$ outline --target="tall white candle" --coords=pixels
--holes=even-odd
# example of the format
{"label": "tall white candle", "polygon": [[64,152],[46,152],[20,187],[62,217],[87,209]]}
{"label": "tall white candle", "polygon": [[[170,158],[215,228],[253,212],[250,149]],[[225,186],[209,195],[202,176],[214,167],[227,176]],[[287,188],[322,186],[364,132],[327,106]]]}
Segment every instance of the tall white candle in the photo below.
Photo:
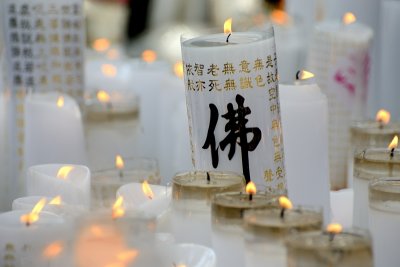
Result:
{"label": "tall white candle", "polygon": [[328,120],[327,101],[326,97],[321,91],[317,84],[301,81],[294,85],[286,85],[280,84],[279,90],[281,101],[283,130],[285,143],[285,154],[289,196],[294,203],[301,205],[320,206],[322,205],[324,213],[324,220],[328,223],[330,214],[329,175],[328,142]]}
{"label": "tall white candle", "polygon": [[86,164],[86,153],[80,109],[74,99],[65,94],[53,93],[34,93],[27,96],[25,100],[25,156],[26,168],[37,164],[41,164],[59,162],[59,163],[66,162],[77,164]]}

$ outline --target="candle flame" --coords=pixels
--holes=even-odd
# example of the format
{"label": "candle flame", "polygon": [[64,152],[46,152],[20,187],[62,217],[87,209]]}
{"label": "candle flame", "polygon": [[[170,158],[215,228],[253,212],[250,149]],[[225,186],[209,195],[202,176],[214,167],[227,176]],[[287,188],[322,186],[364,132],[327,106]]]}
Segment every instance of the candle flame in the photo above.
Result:
{"label": "candle flame", "polygon": [[62,242],[56,242],[49,244],[43,251],[43,256],[47,259],[51,259],[55,258],[59,256],[63,250],[64,247]]}
{"label": "candle flame", "polygon": [[117,69],[114,65],[110,64],[103,64],[101,67],[102,72],[105,76],[110,77],[115,77],[117,74]]}
{"label": "candle flame", "polygon": [[46,204],[46,198],[43,198],[39,200],[39,201],[34,207],[30,213],[22,215],[20,218],[20,220],[21,222],[27,224],[25,225],[30,225],[33,223],[34,223],[39,220],[39,214],[42,210]]}
{"label": "candle flame", "polygon": [[57,107],[62,108],[64,105],[64,97],[63,96],[59,96],[57,100]]}
{"label": "candle flame", "polygon": [[61,196],[57,196],[55,197],[47,204],[52,205],[61,205],[62,201],[62,200]]}
{"label": "candle flame", "polygon": [[96,95],[98,100],[102,103],[106,103],[110,102],[110,96],[107,92],[103,90],[99,90]]}
{"label": "candle flame", "polygon": [[256,185],[255,186],[254,182],[250,181],[246,186],[246,193],[251,194],[256,194],[257,190]]}
{"label": "candle flame", "polygon": [[306,80],[314,77],[314,74],[310,72],[303,70],[302,70],[298,72],[297,77],[300,80]]}
{"label": "candle flame", "polygon": [[96,237],[100,238],[104,236],[104,231],[101,226],[97,225],[92,225],[89,230],[92,235]]}
{"label": "candle flame", "polygon": [[328,225],[326,229],[328,233],[337,234],[341,232],[342,232],[343,228],[341,224],[336,223],[332,223]]}
{"label": "candle flame", "polygon": [[142,57],[143,61],[148,62],[146,63],[151,63],[155,61],[156,61],[157,57],[157,55],[155,51],[151,50],[144,50],[142,53]]}
{"label": "candle flame", "polygon": [[123,203],[123,197],[121,196],[120,195],[113,205],[112,210],[112,218],[115,219],[120,218],[124,216],[125,212],[124,208],[122,207]]}
{"label": "candle flame", "polygon": [[270,19],[271,17],[272,22],[273,22],[279,25],[283,25],[288,24],[289,20],[289,17],[287,13],[281,10],[274,10],[271,14]]}
{"label": "candle flame", "polygon": [[182,78],[183,76],[183,65],[182,61],[179,61],[175,63],[173,68],[174,72],[177,77]]}
{"label": "candle flame", "polygon": [[227,18],[229,19],[225,20],[224,25],[224,34],[231,34],[232,32],[232,18]]}
{"label": "candle flame", "polygon": [[154,194],[150,186],[146,180],[142,183],[142,188],[144,195],[150,199],[153,199],[154,198]]}
{"label": "candle flame", "polygon": [[67,178],[69,174],[74,168],[74,166],[68,165],[66,166],[64,166],[59,169],[57,174],[57,178],[62,179],[67,179]]}
{"label": "candle flame", "polygon": [[124,162],[123,158],[119,155],[116,155],[115,160],[115,164],[116,168],[120,170],[124,169]]}
{"label": "candle flame", "polygon": [[122,262],[127,263],[131,262],[138,256],[139,252],[136,250],[128,250],[121,252],[117,255],[117,259]]}
{"label": "candle flame", "polygon": [[279,199],[279,204],[281,208],[286,209],[292,209],[293,207],[293,205],[291,201],[285,196],[280,196]]}
{"label": "candle flame", "polygon": [[381,109],[377,112],[376,117],[376,121],[380,123],[383,123],[385,125],[389,123],[390,121],[391,116],[390,112],[387,111],[383,109]]}
{"label": "candle flame", "polygon": [[103,52],[110,48],[110,41],[108,39],[104,38],[99,38],[94,41],[92,45],[93,49],[97,51],[98,52]]}
{"label": "candle flame", "polygon": [[356,17],[353,13],[349,12],[348,12],[344,14],[342,20],[345,25],[351,24],[355,22],[356,21]]}
{"label": "candle flame", "polygon": [[395,135],[388,147],[390,149],[396,149],[398,146],[398,137],[399,136]]}

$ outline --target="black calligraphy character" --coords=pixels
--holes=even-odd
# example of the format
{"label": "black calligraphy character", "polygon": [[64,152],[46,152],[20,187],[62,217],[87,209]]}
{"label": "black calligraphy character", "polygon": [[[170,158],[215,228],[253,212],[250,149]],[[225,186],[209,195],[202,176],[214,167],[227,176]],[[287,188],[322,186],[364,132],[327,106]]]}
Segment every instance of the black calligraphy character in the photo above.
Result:
{"label": "black calligraphy character", "polygon": [[210,122],[206,140],[202,148],[207,150],[210,146],[211,151],[212,163],[213,167],[217,169],[219,161],[218,151],[218,147],[216,147],[216,144],[214,132],[218,121],[219,113],[217,107],[213,104],[209,104],[210,110]]}

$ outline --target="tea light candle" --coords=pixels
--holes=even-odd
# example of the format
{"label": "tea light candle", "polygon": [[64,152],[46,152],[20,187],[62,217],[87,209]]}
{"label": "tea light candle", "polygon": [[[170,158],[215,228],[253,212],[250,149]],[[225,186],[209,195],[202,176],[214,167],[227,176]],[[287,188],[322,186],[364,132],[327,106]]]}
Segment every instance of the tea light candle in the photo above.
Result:
{"label": "tea light candle", "polygon": [[240,192],[233,192],[216,194],[212,202],[212,244],[217,257],[218,266],[245,266],[244,250],[245,251],[243,236],[243,230],[242,226],[244,211],[251,209],[271,208],[274,205],[276,205],[276,199],[264,193],[256,194],[256,189],[253,183],[251,181],[246,187],[246,193]]}
{"label": "tea light candle", "polygon": [[374,252],[374,263],[376,267],[393,266],[397,266],[400,261],[400,256],[397,248],[400,241],[400,235],[398,229],[400,222],[400,180],[398,177],[394,178],[381,178],[370,182],[369,189],[369,210],[370,230],[372,235]]}
{"label": "tea light candle", "polygon": [[339,233],[317,232],[309,232],[291,236],[287,239],[286,243],[288,262],[287,266],[296,267],[304,266],[313,267],[373,267],[373,258],[370,238],[368,234],[360,230],[350,229]]}
{"label": "tea light candle", "polygon": [[286,248],[284,242],[287,237],[294,234],[311,231],[316,231],[321,229],[323,222],[323,218],[321,209],[316,209],[299,206],[285,212],[283,217],[281,216],[282,212],[282,208],[277,208],[258,210],[251,210],[245,212],[244,220],[246,257],[246,266],[259,267],[266,266],[283,267],[287,267],[287,261]]}
{"label": "tea light candle", "polygon": [[234,173],[224,172],[214,172],[197,171],[177,174],[172,180],[172,213],[171,220],[172,232],[178,242],[187,242],[196,243],[208,246],[211,245],[211,208],[210,204],[213,196],[218,193],[229,192],[239,192],[244,190],[245,180],[243,176]]}
{"label": "tea light candle", "polygon": [[354,213],[353,220],[354,226],[365,228],[368,228],[368,183],[372,180],[381,177],[394,177],[400,175],[400,154],[398,150],[394,151],[393,156],[391,156],[391,149],[376,148],[372,148],[356,154],[354,158],[354,207],[353,209]]}
{"label": "tea light candle", "polygon": [[52,197],[59,196],[68,203],[72,205],[82,205],[85,209],[89,209],[90,205],[90,171],[86,166],[78,165],[45,164],[47,165],[37,165],[29,168],[27,174],[27,196],[45,196]]}

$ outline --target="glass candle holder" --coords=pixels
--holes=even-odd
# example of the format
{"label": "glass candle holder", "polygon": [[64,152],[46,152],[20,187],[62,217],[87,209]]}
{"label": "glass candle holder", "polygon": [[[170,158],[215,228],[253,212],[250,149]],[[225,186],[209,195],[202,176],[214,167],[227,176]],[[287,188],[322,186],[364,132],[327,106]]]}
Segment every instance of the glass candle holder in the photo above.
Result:
{"label": "glass candle holder", "polygon": [[218,193],[240,191],[244,191],[245,187],[245,180],[243,176],[238,174],[227,172],[212,172],[197,171],[193,172],[180,173],[175,176],[172,181],[172,210],[171,219],[172,231],[175,237],[178,242],[187,242],[196,243],[208,246],[211,245],[211,200],[214,195]]}
{"label": "glass candle holder", "polygon": [[387,177],[400,176],[400,151],[395,150],[392,158],[390,149],[384,149],[375,148],[371,149],[368,149],[362,152],[356,153],[354,157],[354,194],[353,223],[355,227],[368,228],[369,224],[368,215],[368,183],[372,180],[381,177]]}
{"label": "glass candle holder", "polygon": [[400,260],[400,256],[398,248],[400,241],[399,227],[400,223],[400,177],[390,178],[382,178],[372,181],[369,186],[369,210],[370,228],[373,240],[374,254],[374,262],[376,267],[387,266],[398,266]]}
{"label": "glass candle holder", "polygon": [[286,210],[281,218],[282,209],[277,208],[261,210],[250,210],[245,212],[244,221],[246,256],[246,266],[259,267],[267,266],[282,267],[286,267],[287,263],[286,248],[284,242],[287,237],[294,234],[311,231],[316,231],[321,229],[323,222],[323,218],[322,209],[304,207],[300,206],[290,210]]}
{"label": "glass candle holder", "polygon": [[288,267],[373,267],[373,258],[370,237],[368,233],[359,229],[351,229],[334,235],[333,240],[331,235],[325,232],[309,232],[291,236],[287,239],[286,243],[288,262]]}

